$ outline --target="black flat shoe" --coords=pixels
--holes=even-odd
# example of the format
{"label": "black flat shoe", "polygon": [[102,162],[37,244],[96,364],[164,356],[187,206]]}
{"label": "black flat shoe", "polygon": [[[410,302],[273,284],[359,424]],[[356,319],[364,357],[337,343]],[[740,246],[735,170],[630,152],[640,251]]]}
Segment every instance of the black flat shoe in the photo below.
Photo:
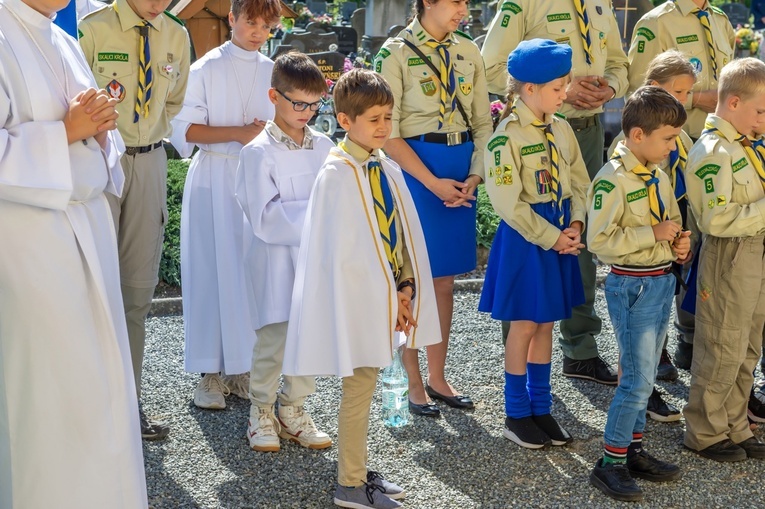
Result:
{"label": "black flat shoe", "polygon": [[451,407],[461,409],[473,409],[474,405],[470,397],[461,395],[447,396],[438,393],[427,384],[425,384],[425,391],[433,399],[442,401]]}
{"label": "black flat shoe", "polygon": [[424,416],[429,417],[440,417],[440,409],[434,403],[416,404],[409,400],[409,410],[411,414]]}

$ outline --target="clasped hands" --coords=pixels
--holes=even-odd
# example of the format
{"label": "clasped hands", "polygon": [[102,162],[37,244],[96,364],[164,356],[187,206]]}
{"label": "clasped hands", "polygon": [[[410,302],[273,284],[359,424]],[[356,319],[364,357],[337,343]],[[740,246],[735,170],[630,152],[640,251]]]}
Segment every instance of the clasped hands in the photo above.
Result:
{"label": "clasped hands", "polygon": [[427,188],[442,200],[444,205],[449,208],[454,208],[462,206],[470,208],[472,204],[471,202],[476,200],[475,194],[475,190],[482,180],[478,175],[470,175],[463,183],[456,180],[447,178],[436,178]]}
{"label": "clasped hands", "polygon": [[676,256],[676,262],[681,263],[687,263],[691,259],[690,240],[691,231],[682,231],[682,226],[671,220],[666,220],[656,225],[652,226],[654,236],[657,242],[664,241],[670,242],[673,251]]}
{"label": "clasped hands", "polygon": [[105,89],[97,90],[93,88],[88,88],[75,96],[69,103],[69,108],[63,119],[65,130],[67,134],[68,144],[94,137],[99,144],[104,148],[107,132],[116,128],[119,114],[116,110],[116,105],[120,102],[116,99],[111,97]]}

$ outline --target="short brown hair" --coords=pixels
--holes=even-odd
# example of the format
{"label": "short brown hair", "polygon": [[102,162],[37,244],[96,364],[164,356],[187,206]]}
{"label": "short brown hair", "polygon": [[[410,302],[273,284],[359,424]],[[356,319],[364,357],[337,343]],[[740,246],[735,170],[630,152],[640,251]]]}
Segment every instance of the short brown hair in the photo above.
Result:
{"label": "short brown hair", "polygon": [[645,85],[649,85],[654,81],[662,85],[668,83],[672,78],[683,75],[687,75],[691,76],[696,80],[697,74],[694,66],[682,53],[675,49],[671,49],[657,55],[650,63],[646,71],[645,78]]}
{"label": "short brown hair", "polygon": [[628,138],[632,128],[641,128],[647,136],[664,125],[669,125],[675,128],[681,127],[686,122],[687,116],[684,106],[668,92],[658,86],[644,86],[637,89],[626,102],[622,114],[622,130]]}
{"label": "short brown hair", "polygon": [[244,13],[246,19],[253,20],[260,18],[266,22],[271,23],[275,23],[280,19],[282,11],[282,5],[280,0],[232,0],[231,5],[231,11],[236,19]]}
{"label": "short brown hair", "polygon": [[731,96],[737,96],[743,100],[747,100],[753,96],[765,93],[765,63],[755,58],[748,57],[748,58],[735,59],[725,66],[720,73],[718,88],[718,100],[722,101]]}
{"label": "short brown hair", "polygon": [[271,77],[271,87],[285,93],[297,90],[312,94],[326,94],[328,90],[326,81],[321,71],[312,59],[304,54],[296,51],[292,51],[276,57]]}
{"label": "short brown hair", "polygon": [[345,113],[353,121],[373,106],[378,106],[394,105],[394,98],[390,86],[382,76],[370,70],[355,68],[341,76],[333,90],[333,95],[336,113]]}

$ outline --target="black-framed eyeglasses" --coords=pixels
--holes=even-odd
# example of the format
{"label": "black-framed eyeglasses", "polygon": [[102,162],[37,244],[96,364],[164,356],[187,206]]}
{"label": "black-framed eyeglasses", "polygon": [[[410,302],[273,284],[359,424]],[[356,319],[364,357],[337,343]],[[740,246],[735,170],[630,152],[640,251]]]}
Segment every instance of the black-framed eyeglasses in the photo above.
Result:
{"label": "black-framed eyeglasses", "polygon": [[294,110],[298,112],[302,112],[310,108],[310,111],[315,112],[319,110],[322,104],[321,100],[311,103],[303,102],[299,101],[295,101],[291,99],[278,89],[275,89],[279,94],[292,104]]}

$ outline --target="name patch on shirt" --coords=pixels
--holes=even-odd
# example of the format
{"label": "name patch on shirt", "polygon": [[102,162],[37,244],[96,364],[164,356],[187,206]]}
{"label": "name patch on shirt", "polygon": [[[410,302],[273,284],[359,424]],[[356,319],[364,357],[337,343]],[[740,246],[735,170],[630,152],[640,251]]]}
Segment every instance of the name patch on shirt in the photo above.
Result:
{"label": "name patch on shirt", "polygon": [[497,136],[490,141],[487,147],[489,151],[491,151],[498,147],[505,145],[508,140],[508,136]]}
{"label": "name patch on shirt", "polygon": [[637,36],[641,36],[645,38],[646,40],[650,41],[654,39],[655,38],[655,34],[649,29],[645,27],[641,27],[637,30],[636,34]]}
{"label": "name patch on shirt", "polygon": [[505,2],[502,6],[500,10],[504,11],[508,10],[516,14],[517,14],[523,11],[522,10],[520,6],[513,2]]}
{"label": "name patch on shirt", "polygon": [[97,58],[98,61],[112,61],[129,62],[129,55],[126,53],[115,53],[108,52],[104,53],[98,53]]}
{"label": "name patch on shirt", "polygon": [[711,164],[707,164],[698,169],[695,173],[696,176],[703,179],[705,177],[709,175],[716,175],[720,169],[720,165]]}
{"label": "name patch on shirt", "polygon": [[616,186],[610,182],[603,180],[599,180],[595,185],[593,189],[593,193],[600,191],[604,191],[609,194]]}
{"label": "name patch on shirt", "polygon": [[748,165],[746,158],[742,158],[734,163],[733,162],[732,168],[732,172],[734,173],[739,171]]}
{"label": "name patch on shirt", "polygon": [[412,66],[425,65],[425,61],[422,58],[418,57],[410,57],[408,60],[408,66]]}
{"label": "name patch on shirt", "polygon": [[524,156],[546,151],[545,145],[541,143],[534,145],[525,146],[521,148],[521,155]]}
{"label": "name patch on shirt", "polygon": [[630,203],[648,197],[648,192],[647,188],[644,188],[627,194],[626,198],[628,203]]}
{"label": "name patch on shirt", "polygon": [[572,17],[570,13],[554,13],[556,14],[551,14],[547,15],[547,21],[549,22],[564,21],[568,21],[572,19]]}
{"label": "name patch on shirt", "polygon": [[687,35],[678,37],[676,38],[677,44],[681,44],[694,42],[698,42],[699,40],[698,35],[694,34],[690,34],[692,35]]}

